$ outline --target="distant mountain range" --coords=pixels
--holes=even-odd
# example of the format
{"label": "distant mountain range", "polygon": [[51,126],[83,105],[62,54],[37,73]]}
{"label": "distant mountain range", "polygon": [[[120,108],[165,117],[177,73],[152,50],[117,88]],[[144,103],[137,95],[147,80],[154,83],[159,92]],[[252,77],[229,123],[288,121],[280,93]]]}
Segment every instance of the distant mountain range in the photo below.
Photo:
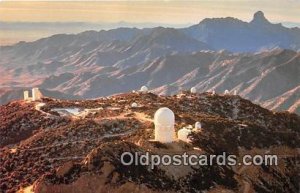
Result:
{"label": "distant mountain range", "polygon": [[74,35],[60,34],[32,42],[21,42],[12,46],[4,46],[0,48],[0,68],[2,91],[0,95],[0,102],[5,103],[12,99],[20,98],[20,89],[36,86],[56,94],[59,97],[66,96],[72,98],[94,98],[132,90],[139,89],[142,85],[146,85],[155,92],[161,94],[173,94],[196,85],[200,92],[215,90],[217,92],[222,92],[226,89],[232,91],[237,90],[238,94],[271,109],[282,110],[288,110],[300,113],[300,28],[285,28],[280,24],[272,24],[264,16],[263,12],[256,12],[252,21],[248,23],[234,18],[205,19],[198,24],[190,27],[178,29],[161,27],[140,29],[134,28],[121,28],[105,31],[88,31]]}
{"label": "distant mountain range", "polygon": [[287,28],[282,26],[282,24],[273,24],[269,22],[261,11],[255,13],[252,21],[248,23],[234,18],[227,18],[205,19],[198,24],[184,29],[182,29],[184,33],[198,40],[206,43],[216,50],[224,49],[235,52],[254,52],[263,50],[267,50],[275,48],[279,48],[296,50],[300,49],[300,28]]}

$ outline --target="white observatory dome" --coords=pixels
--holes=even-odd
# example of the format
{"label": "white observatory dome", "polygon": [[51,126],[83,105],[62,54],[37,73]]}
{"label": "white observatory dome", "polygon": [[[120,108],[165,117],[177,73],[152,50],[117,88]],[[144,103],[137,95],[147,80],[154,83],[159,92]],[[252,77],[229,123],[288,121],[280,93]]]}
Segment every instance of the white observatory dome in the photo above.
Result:
{"label": "white observatory dome", "polygon": [[139,107],[138,106],[138,104],[134,102],[131,104],[132,109],[133,108]]}
{"label": "white observatory dome", "polygon": [[229,90],[225,90],[224,93],[225,95],[229,94]]}
{"label": "white observatory dome", "polygon": [[195,129],[197,130],[202,128],[202,126],[200,122],[196,122],[195,125]]}
{"label": "white observatory dome", "polygon": [[170,125],[174,125],[175,121],[175,116],[173,112],[173,111],[166,107],[164,107],[159,109],[155,112],[154,119],[154,123],[160,125],[168,126]]}
{"label": "white observatory dome", "polygon": [[175,139],[175,132],[174,128],[175,120],[175,116],[173,112],[173,111],[166,107],[165,107],[158,109],[155,113],[154,117],[155,131],[155,140],[164,143],[169,143],[174,141]]}
{"label": "white observatory dome", "polygon": [[190,92],[194,94],[198,92],[197,91],[196,87],[192,87],[190,90]]}
{"label": "white observatory dome", "polygon": [[189,141],[188,136],[191,132],[191,130],[184,128],[183,128],[179,130],[177,134],[178,135],[178,139],[184,141],[185,142],[189,142],[190,140]]}
{"label": "white observatory dome", "polygon": [[140,90],[140,91],[146,93],[144,92],[148,92],[148,87],[144,86],[142,86]]}

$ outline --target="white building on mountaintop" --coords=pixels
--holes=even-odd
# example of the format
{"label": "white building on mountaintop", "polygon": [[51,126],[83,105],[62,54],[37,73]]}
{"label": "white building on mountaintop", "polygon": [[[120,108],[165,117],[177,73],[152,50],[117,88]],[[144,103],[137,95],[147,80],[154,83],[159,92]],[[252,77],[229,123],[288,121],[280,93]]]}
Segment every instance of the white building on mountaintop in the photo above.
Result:
{"label": "white building on mountaintop", "polygon": [[195,129],[198,130],[202,128],[202,126],[200,122],[196,122],[195,125]]}
{"label": "white building on mountaintop", "polygon": [[135,102],[134,101],[131,105],[132,108],[137,108],[138,106],[139,105]]}
{"label": "white building on mountaintop", "polygon": [[197,91],[196,87],[192,87],[190,90],[190,92],[194,94],[198,92]]}
{"label": "white building on mountaintop", "polygon": [[183,141],[186,142],[190,142],[189,138],[188,138],[192,131],[191,130],[184,127],[185,128],[180,129],[177,133],[178,139]]}
{"label": "white building on mountaintop", "polygon": [[157,141],[163,143],[170,143],[176,141],[177,139],[185,142],[189,143],[190,141],[189,136],[193,131],[197,132],[201,131],[202,127],[200,122],[196,122],[194,126],[193,125],[189,125],[186,127],[181,128],[177,133],[177,138],[176,137],[175,126],[174,128],[175,122],[175,116],[172,110],[166,107],[162,107],[164,108],[160,108],[155,112],[154,119],[155,131],[154,133],[155,137],[155,141]]}
{"label": "white building on mountaintop", "polygon": [[24,100],[29,101],[33,101],[40,100],[43,96],[39,89],[40,88],[34,87],[36,88],[32,88],[32,97],[29,97],[29,91],[27,91],[27,90],[23,92],[24,98]]}
{"label": "white building on mountaintop", "polygon": [[39,89],[39,88],[36,87],[32,89],[32,99],[33,101],[40,100],[42,98],[42,94]]}
{"label": "white building on mountaintop", "polygon": [[148,91],[148,87],[144,86],[142,86],[140,90],[142,93],[147,93]]}
{"label": "white building on mountaintop", "polygon": [[164,143],[170,143],[174,141],[175,141],[175,130],[174,126],[175,122],[175,116],[173,112],[173,111],[166,107],[165,107],[158,109],[155,113],[154,117],[155,131],[155,140]]}
{"label": "white building on mountaintop", "polygon": [[29,96],[29,91],[24,91],[23,93],[25,102],[27,99],[28,101],[30,97]]}

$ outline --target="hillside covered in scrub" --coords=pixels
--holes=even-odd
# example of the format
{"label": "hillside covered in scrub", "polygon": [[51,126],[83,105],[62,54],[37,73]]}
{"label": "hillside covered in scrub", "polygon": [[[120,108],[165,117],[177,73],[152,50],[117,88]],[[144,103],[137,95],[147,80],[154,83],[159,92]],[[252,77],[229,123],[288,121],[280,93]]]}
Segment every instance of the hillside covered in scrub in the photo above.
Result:
{"label": "hillside covered in scrub", "polygon": [[[274,112],[263,108],[237,95],[220,95],[207,92],[194,94],[185,91],[177,95],[162,96],[151,93],[126,93],[90,100],[60,100],[46,97],[34,102],[21,101],[14,101],[0,107],[0,192],[14,192],[30,187],[35,193],[70,192],[80,192],[84,193],[103,192],[195,192],[203,191],[210,192],[276,192],[295,193],[299,191],[299,169],[300,117],[296,114],[285,112]],[[215,164],[208,166],[156,166],[153,170],[146,166],[123,165],[120,161],[120,156],[124,151],[133,152],[150,152],[154,154],[180,154],[186,152],[193,154],[220,154],[225,153],[237,155],[239,160],[244,154],[274,154],[279,156],[278,166],[222,166]],[[168,107],[175,113],[175,127],[176,131],[183,127],[188,127],[198,121],[202,124],[201,130],[193,132],[190,137],[191,142],[187,143],[179,140],[170,144],[164,144],[154,141],[154,130],[153,117],[156,110],[162,107]],[[132,107],[132,103],[137,103],[137,107]]]}

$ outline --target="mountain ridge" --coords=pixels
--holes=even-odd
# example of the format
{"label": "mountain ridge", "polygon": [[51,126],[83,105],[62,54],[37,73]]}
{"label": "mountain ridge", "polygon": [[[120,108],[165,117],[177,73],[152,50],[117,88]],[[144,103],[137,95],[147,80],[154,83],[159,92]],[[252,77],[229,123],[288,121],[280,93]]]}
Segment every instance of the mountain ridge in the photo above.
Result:
{"label": "mountain ridge", "polygon": [[[22,188],[33,185],[34,193],[67,192],[101,192],[105,190],[109,192],[157,192],[173,192],[184,191],[193,192],[206,191],[210,193],[223,191],[234,192],[242,192],[247,189],[264,193],[278,190],[282,192],[293,193],[299,190],[297,171],[297,162],[299,142],[299,132],[300,116],[295,114],[286,112],[273,112],[238,96],[209,93],[211,92],[191,94],[187,90],[172,96],[161,96],[150,93],[123,93],[91,100],[62,100],[45,97],[38,101],[29,102],[24,100],[16,101],[0,106],[0,133],[3,138],[0,142],[0,189],[6,192],[16,192]],[[278,156],[278,165],[267,165],[233,166],[216,164],[195,166],[156,166],[152,169],[145,165],[132,165],[126,166],[120,162],[120,155],[124,152],[147,152],[151,154],[163,154],[170,153],[180,154],[184,152],[199,155],[219,155],[223,152],[229,155],[235,155],[240,159],[245,155],[260,155],[273,154]],[[153,121],[155,112],[162,107],[169,107],[175,114],[175,130],[185,127],[193,127],[196,121],[201,121],[201,129],[192,132],[190,136],[191,142],[187,143],[180,140],[167,144],[154,141],[154,126]],[[69,109],[78,109],[79,114],[69,113]],[[133,102],[137,103],[139,107],[130,107]],[[42,104],[42,108],[36,108]]]}
{"label": "mountain ridge", "polygon": [[224,18],[219,18],[205,19],[198,24],[182,29],[184,33],[188,34],[193,37],[210,45],[216,50],[225,49],[235,52],[253,52],[262,50],[267,49],[272,49],[276,47],[287,49],[299,50],[300,40],[300,28],[287,28],[279,24],[274,24],[268,21],[265,17],[263,12],[259,11],[253,15],[253,20],[249,22],[245,22],[241,20],[234,18],[230,17]]}
{"label": "mountain ridge", "polygon": [[[215,90],[221,94],[225,90],[237,90],[238,94],[271,109],[290,110],[299,113],[298,100],[299,92],[296,88],[300,85],[299,54],[297,46],[300,45],[300,30],[286,28],[278,24],[273,24],[267,20],[262,12],[256,12],[252,21],[246,22],[230,17],[225,18],[205,19],[198,24],[185,28],[165,28],[161,27],[140,29],[136,28],[121,28],[109,30],[91,31],[68,35],[60,34],[45,38],[29,43],[21,43],[7,47],[0,47],[0,73],[3,77],[0,81],[2,87],[20,88],[37,87],[51,91],[58,91],[70,96],[77,96],[87,98],[95,98],[138,89],[144,84],[159,94],[174,94],[186,89],[196,86],[201,92]],[[21,98],[20,91],[6,95],[3,88],[1,96],[12,96],[0,98],[2,104],[14,99]],[[283,100],[295,102],[281,108],[275,102]]]}

